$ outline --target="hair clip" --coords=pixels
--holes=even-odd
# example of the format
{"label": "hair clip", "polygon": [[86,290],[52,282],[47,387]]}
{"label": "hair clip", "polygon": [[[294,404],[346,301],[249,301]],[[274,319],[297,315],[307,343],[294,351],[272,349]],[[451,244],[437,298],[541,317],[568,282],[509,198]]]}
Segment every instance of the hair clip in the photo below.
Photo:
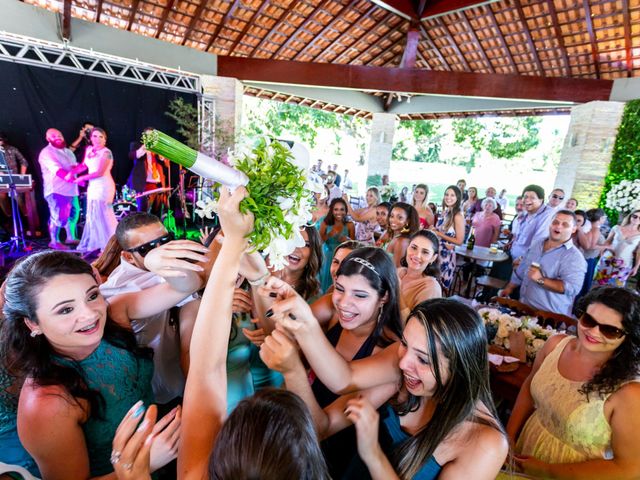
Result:
{"label": "hair clip", "polygon": [[379,277],[380,277],[380,275],[372,264],[368,261],[367,260],[360,257],[354,257],[349,260],[359,263],[372,271]]}

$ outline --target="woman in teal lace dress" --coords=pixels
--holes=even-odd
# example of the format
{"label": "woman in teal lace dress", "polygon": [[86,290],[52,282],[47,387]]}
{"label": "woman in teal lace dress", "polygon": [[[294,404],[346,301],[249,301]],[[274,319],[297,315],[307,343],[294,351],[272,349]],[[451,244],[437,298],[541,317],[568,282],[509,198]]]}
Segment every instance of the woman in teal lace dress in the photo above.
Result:
{"label": "woman in teal lace dress", "polygon": [[322,222],[320,228],[320,236],[324,242],[322,248],[323,254],[322,267],[320,273],[321,292],[326,292],[333,282],[330,272],[331,263],[335,249],[338,245],[347,240],[355,238],[355,226],[353,222],[346,220],[348,208],[345,200],[341,198],[336,198],[331,201],[328,214]]}
{"label": "woman in teal lace dress", "polygon": [[[4,366],[16,383],[22,383],[17,409],[17,432],[21,445],[33,457],[43,479],[91,478],[112,473],[111,442],[120,421],[132,405],[140,400],[147,404],[153,401],[151,383],[153,368],[150,351],[137,347],[133,333],[107,316],[107,303],[99,292],[91,266],[76,256],[68,253],[49,251],[32,255],[17,265],[8,276],[5,287],[4,321],[0,333]],[[156,300],[150,303],[148,296],[133,294],[114,299],[110,306],[118,318],[145,316],[157,308],[166,308],[165,302],[176,300],[169,285],[164,284],[147,291]],[[153,469],[159,468],[175,457],[177,447],[172,449],[170,443],[177,440],[180,423],[180,411],[174,411],[161,421],[151,459]],[[137,414],[141,415],[145,407],[140,403]]]}

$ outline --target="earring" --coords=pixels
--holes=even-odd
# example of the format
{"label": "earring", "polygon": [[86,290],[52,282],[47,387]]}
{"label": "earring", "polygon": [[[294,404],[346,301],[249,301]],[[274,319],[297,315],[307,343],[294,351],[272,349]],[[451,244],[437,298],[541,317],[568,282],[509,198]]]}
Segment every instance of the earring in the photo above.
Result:
{"label": "earring", "polygon": [[34,338],[41,333],[42,332],[40,332],[36,330],[32,330],[30,333],[30,335],[33,339]]}
{"label": "earring", "polygon": [[383,307],[381,304],[377,320],[378,325],[382,320]]}
{"label": "earring", "polygon": [[405,234],[410,232],[410,230],[408,226],[409,225],[406,225],[402,228],[401,233]]}

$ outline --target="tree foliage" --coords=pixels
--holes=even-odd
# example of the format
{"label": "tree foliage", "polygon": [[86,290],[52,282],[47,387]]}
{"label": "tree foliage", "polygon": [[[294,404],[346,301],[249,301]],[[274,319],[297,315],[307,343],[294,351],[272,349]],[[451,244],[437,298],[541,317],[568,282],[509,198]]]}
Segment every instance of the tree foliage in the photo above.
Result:
{"label": "tree foliage", "polygon": [[640,100],[633,100],[626,104],[616,138],[608,173],[605,178],[604,185],[600,199],[599,206],[605,209],[612,224],[616,224],[618,220],[618,213],[617,211],[606,208],[606,196],[613,186],[619,183],[623,180],[634,180],[640,178]]}
{"label": "tree foliage", "polygon": [[[392,160],[411,160],[419,162],[435,163],[440,161],[441,139],[440,126],[436,121],[414,120],[404,120],[399,122],[397,129],[397,134],[403,131],[409,135],[403,135],[406,139],[396,141],[392,152]],[[416,152],[412,158],[408,158],[409,154],[409,146],[408,141],[416,145]]]}
{"label": "tree foliage", "polygon": [[168,107],[169,111],[164,113],[174,120],[178,124],[177,133],[181,135],[187,145],[195,150],[199,150],[200,145],[198,127],[198,117],[196,105],[186,102],[182,97],[177,97],[169,103]]}

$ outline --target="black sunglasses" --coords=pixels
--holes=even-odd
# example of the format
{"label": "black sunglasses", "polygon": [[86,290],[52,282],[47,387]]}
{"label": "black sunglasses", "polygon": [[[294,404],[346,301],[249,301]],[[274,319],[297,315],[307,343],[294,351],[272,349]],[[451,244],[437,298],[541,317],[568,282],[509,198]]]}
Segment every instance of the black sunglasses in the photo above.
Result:
{"label": "black sunglasses", "polygon": [[551,194],[552,198],[562,200],[564,199],[564,196],[560,196],[556,194]]}
{"label": "black sunglasses", "polygon": [[161,245],[163,245],[173,240],[174,236],[172,232],[170,232],[160,237],[153,240],[138,246],[125,251],[132,253],[139,253],[143,258],[152,250]]}
{"label": "black sunglasses", "polygon": [[600,323],[594,319],[591,315],[585,312],[580,318],[579,321],[582,326],[589,329],[594,328],[597,326],[601,334],[608,339],[613,340],[618,339],[626,335],[626,331],[610,325]]}

